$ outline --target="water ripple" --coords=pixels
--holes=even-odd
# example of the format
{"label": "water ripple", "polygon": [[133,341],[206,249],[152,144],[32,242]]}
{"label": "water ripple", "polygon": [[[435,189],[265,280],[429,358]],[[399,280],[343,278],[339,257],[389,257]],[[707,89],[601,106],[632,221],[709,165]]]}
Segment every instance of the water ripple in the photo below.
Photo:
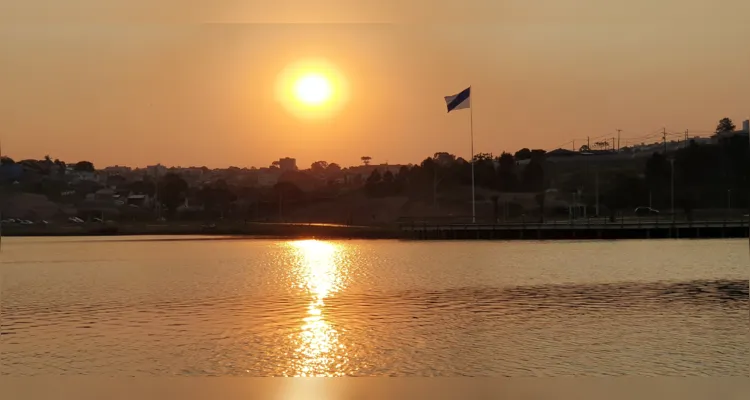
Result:
{"label": "water ripple", "polygon": [[[409,290],[394,292],[343,293],[328,299],[322,312],[338,343],[348,348],[345,355],[323,348],[330,356],[320,361],[342,375],[454,376],[665,375],[746,375],[748,281],[733,280],[683,282],[547,285],[500,288],[468,287],[440,290]],[[282,376],[308,354],[297,355],[295,338],[309,308],[304,298],[291,296],[257,298],[250,296],[227,296],[219,298],[178,302],[77,304],[60,307],[10,306],[3,309],[0,374],[9,375],[29,375],[54,373],[99,373],[117,375],[123,370],[131,374]]]}

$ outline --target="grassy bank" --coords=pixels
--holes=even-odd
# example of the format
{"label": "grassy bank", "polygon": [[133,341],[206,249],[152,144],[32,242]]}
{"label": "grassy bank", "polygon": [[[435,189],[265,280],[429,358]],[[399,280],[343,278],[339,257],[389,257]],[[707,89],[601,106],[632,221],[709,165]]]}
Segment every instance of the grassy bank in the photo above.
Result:
{"label": "grassy bank", "polygon": [[362,239],[391,239],[400,237],[400,231],[395,228],[314,224],[239,223],[229,223],[206,226],[199,224],[166,223],[162,224],[112,224],[108,225],[91,223],[76,225],[52,225],[43,226],[3,225],[3,236],[95,236],[118,235],[240,235],[258,237],[298,238]]}

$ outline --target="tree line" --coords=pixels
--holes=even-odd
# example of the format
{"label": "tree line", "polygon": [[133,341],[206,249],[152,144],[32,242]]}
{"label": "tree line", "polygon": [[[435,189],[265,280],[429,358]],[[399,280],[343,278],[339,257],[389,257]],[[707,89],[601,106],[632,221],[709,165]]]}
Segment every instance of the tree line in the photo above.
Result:
{"label": "tree line", "polygon": [[[524,148],[514,153],[502,152],[498,157],[488,153],[476,154],[471,162],[447,152],[437,152],[415,165],[401,166],[397,171],[374,169],[367,178],[347,177],[347,170],[334,163],[315,161],[308,170],[284,172],[272,188],[260,188],[254,185],[231,185],[221,180],[193,188],[176,172],[169,172],[157,181],[147,176],[135,182],[119,182],[117,186],[135,193],[157,195],[167,216],[173,216],[188,199],[202,206],[201,217],[237,216],[254,217],[277,214],[279,207],[308,204],[359,191],[370,197],[405,196],[413,200],[434,202],[438,195],[465,192],[472,180],[473,163],[475,185],[479,188],[498,193],[521,192],[538,194],[540,208],[544,208],[545,195],[549,188],[568,193],[578,192],[578,200],[592,206],[597,201],[612,214],[643,206],[651,206],[658,209],[669,209],[671,205],[688,215],[696,208],[746,208],[750,199],[748,194],[750,157],[747,135],[734,134],[723,137],[714,143],[705,144],[692,141],[685,147],[671,153],[655,152],[643,162],[630,161],[612,166],[592,155],[587,156],[596,167],[561,172],[561,164],[552,163],[544,150]],[[53,185],[54,181],[47,180],[34,184],[40,187],[31,191],[58,193],[64,188]],[[60,171],[66,167],[63,162],[46,157],[35,168],[51,170],[56,165]],[[736,129],[731,120],[725,118],[719,122],[716,133],[732,132]],[[90,162],[82,161],[74,165],[74,171],[93,172],[95,167]],[[3,156],[2,165],[15,163]],[[369,164],[371,157],[363,157],[363,163]],[[40,185],[52,185],[44,190]]]}

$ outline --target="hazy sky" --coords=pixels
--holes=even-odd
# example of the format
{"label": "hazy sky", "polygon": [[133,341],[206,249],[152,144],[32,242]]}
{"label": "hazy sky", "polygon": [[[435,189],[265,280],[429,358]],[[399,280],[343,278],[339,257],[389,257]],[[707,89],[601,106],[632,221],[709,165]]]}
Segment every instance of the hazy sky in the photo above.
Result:
{"label": "hazy sky", "polygon": [[[522,147],[551,149],[575,139],[578,147],[586,136],[616,135],[616,129],[623,129],[623,143],[663,129],[707,135],[724,115],[734,119],[737,125],[750,116],[750,0],[545,0],[481,1],[413,0],[396,2],[348,1],[252,1],[163,0],[152,6],[145,1],[103,0],[0,0],[0,136],[4,153],[16,158],[42,158],[45,154],[68,161],[89,160],[98,165],[147,165],[266,166],[279,157],[294,156],[303,167],[318,159],[345,165],[358,164],[361,156],[370,155],[374,162],[414,163],[439,150],[469,157],[469,110],[446,114],[443,97],[473,86],[475,152],[514,151]],[[275,77],[288,65],[310,57],[328,59],[348,79],[349,101],[332,120],[305,121],[289,114],[274,98]]]}

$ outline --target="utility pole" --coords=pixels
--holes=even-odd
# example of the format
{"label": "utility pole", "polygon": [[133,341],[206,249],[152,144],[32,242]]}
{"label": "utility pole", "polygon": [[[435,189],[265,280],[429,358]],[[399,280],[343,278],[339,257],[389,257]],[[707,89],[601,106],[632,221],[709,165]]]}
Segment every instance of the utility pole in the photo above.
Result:
{"label": "utility pole", "polygon": [[572,143],[573,151],[576,151],[575,144],[575,140],[573,140]]}
{"label": "utility pole", "polygon": [[590,139],[588,135],[587,138],[587,147],[590,151]]}
{"label": "utility pole", "polygon": [[620,149],[620,143],[621,129],[617,129],[617,149],[618,153]]}
{"label": "utility pole", "polygon": [[[2,213],[4,196],[0,201],[0,251],[2,248]],[[2,164],[2,150],[1,141],[0,144],[0,167]],[[4,189],[0,189],[0,191],[4,191]]]}
{"label": "utility pole", "polygon": [[663,138],[664,154],[666,157],[667,151],[666,132],[666,131],[665,127],[664,129],[663,127]]}
{"label": "utility pole", "polygon": [[613,136],[612,141],[612,146],[611,146],[613,151],[616,151],[616,145],[615,147],[616,141],[615,143],[615,139]]}

